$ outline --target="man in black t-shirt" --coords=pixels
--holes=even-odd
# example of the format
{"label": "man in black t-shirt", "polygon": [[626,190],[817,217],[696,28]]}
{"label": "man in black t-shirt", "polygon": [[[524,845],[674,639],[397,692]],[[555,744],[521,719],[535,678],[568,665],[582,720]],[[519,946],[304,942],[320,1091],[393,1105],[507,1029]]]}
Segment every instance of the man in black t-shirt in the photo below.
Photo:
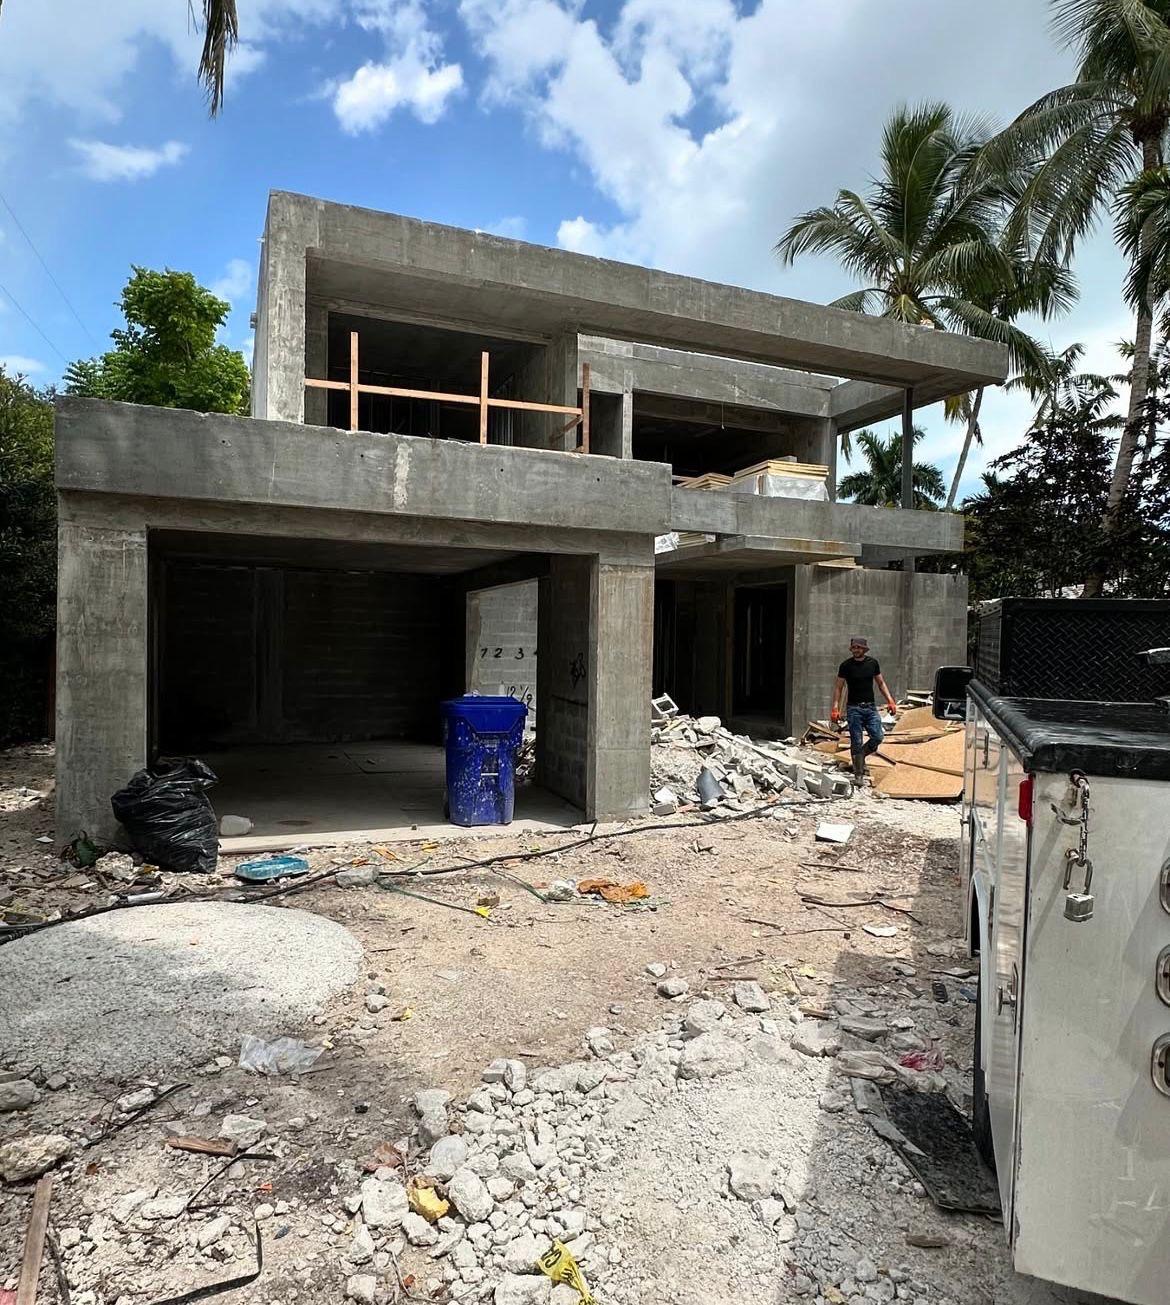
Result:
{"label": "man in black t-shirt", "polygon": [[[896,714],[896,703],[886,684],[877,660],[869,655],[868,639],[855,635],[850,642],[851,657],[841,663],[835,680],[830,715],[831,722],[839,723],[841,697],[846,692],[846,717],[850,738],[851,755],[855,779],[860,783],[865,778],[865,757],[877,751],[884,737],[884,732],[875,701],[874,688],[875,684],[885,697],[889,710]],[[863,741],[863,734],[868,734],[868,741]]]}

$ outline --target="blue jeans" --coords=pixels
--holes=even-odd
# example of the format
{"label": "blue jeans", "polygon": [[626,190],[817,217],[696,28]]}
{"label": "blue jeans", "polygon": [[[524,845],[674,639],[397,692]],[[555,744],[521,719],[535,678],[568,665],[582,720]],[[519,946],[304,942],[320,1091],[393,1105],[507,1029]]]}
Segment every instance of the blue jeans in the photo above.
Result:
{"label": "blue jeans", "polygon": [[884,731],[876,705],[870,704],[847,706],[847,722],[850,739],[851,752],[856,753],[863,751],[863,731],[868,734],[872,744],[868,751],[875,751],[884,738]]}

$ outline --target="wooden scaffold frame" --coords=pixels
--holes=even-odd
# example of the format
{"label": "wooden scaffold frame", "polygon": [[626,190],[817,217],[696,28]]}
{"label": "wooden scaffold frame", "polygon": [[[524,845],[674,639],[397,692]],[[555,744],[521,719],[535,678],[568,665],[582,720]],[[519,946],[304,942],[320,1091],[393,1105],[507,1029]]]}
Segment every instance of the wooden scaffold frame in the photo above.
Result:
{"label": "wooden scaffold frame", "polygon": [[580,437],[575,452],[589,454],[590,446],[590,363],[584,362],[581,369],[581,407],[576,407],[490,397],[489,390],[490,354],[486,351],[481,352],[480,385],[478,394],[472,395],[398,387],[363,384],[359,383],[359,332],[350,331],[349,381],[334,381],[305,376],[306,387],[349,393],[349,430],[358,431],[359,395],[366,394],[458,404],[477,407],[479,411],[479,441],[482,446],[488,444],[488,413],[492,408],[566,415],[570,418],[561,431],[562,436],[575,427],[580,427]]}

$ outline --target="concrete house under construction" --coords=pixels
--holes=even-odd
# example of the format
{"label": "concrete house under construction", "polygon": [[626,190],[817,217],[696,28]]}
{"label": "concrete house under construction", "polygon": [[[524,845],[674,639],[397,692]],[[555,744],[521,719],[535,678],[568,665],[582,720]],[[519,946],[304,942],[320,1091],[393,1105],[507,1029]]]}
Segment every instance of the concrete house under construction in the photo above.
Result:
{"label": "concrete house under construction", "polygon": [[109,795],[149,758],[179,754],[206,756],[224,781],[217,807],[253,817],[257,835],[287,838],[441,821],[438,701],[465,691],[511,692],[535,705],[537,786],[518,816],[556,809],[602,819],[644,810],[649,792],[649,698],[665,690],[687,711],[716,714],[760,733],[785,734],[825,711],[834,668],[853,629],[867,632],[895,692],[927,683],[936,665],[962,658],[967,597],[963,578],[888,568],[890,563],[959,550],[963,523],[956,514],[864,508],[835,502],[837,450],[842,433],[921,405],[1004,379],[1005,351],[985,342],[459,229],[279,192],[270,196],[259,279],[251,418],[235,418],[76,399],[60,400],[56,424],[60,538],[57,727],[60,833],[110,832]]}

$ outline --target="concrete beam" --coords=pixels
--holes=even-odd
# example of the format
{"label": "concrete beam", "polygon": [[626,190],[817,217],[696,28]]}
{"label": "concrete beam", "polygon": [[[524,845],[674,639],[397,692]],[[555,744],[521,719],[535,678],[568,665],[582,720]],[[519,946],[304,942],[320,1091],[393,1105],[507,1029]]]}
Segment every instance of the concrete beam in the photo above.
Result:
{"label": "concrete beam", "polygon": [[593,388],[606,392],[636,391],[640,411],[644,404],[643,396],[660,396],[738,408],[813,417],[828,417],[829,396],[835,384],[832,379],[725,357],[662,348],[631,342],[584,336],[579,339],[580,357],[591,364]]}
{"label": "concrete beam", "polygon": [[852,505],[711,491],[676,489],[672,493],[672,530],[729,536],[746,536],[840,541],[866,548],[889,549],[891,558],[961,551],[965,519],[958,513],[893,510]]}
{"label": "concrete beam", "polygon": [[1006,350],[987,342],[747,290],[370,210],[330,203],[285,192],[271,194],[267,224],[271,242],[276,229],[316,225],[317,240],[305,244],[311,294],[386,304],[412,304],[420,313],[516,325],[549,335],[569,327],[583,333],[714,354],[887,384],[915,385],[925,402],[1005,377]]}
{"label": "concrete beam", "polygon": [[656,535],[670,528],[670,470],[664,465],[529,449],[367,433],[79,399],[61,399],[56,415],[57,483],[60,490],[153,498],[322,509],[428,519]]}

